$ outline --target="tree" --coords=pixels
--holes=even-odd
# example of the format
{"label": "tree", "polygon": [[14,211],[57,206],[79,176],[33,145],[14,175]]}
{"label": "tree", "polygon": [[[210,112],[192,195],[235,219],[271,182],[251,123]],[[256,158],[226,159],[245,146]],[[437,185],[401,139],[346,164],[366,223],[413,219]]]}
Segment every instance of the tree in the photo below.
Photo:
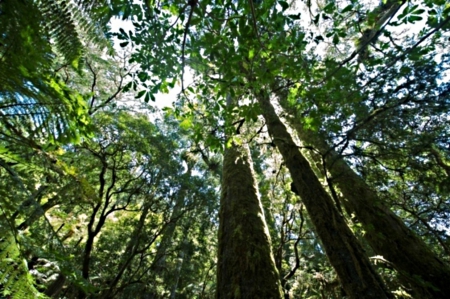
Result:
{"label": "tree", "polygon": [[305,158],[303,157],[284,126],[277,116],[267,96],[261,94],[259,100],[270,133],[273,138],[275,144],[280,151],[291,174],[295,188],[302,199],[326,251],[330,262],[337,272],[344,289],[350,297],[355,298],[361,297],[368,298],[387,298],[391,297],[378,274],[374,271],[358,242],[346,225],[345,221],[334,206],[331,199],[320,184]]}
{"label": "tree", "polygon": [[[0,148],[2,210],[1,227],[8,227],[8,250],[15,258],[1,274],[2,292],[9,293],[14,282],[26,282],[26,289],[37,295],[32,287],[51,296],[112,298],[149,297],[213,297],[215,288],[217,297],[289,297],[338,298],[383,297],[446,298],[448,277],[448,178],[449,172],[447,83],[448,57],[442,50],[448,46],[449,8],[441,1],[388,1],[377,6],[361,2],[311,1],[291,3],[283,1],[146,1],[135,3],[117,0],[105,2],[74,1],[82,14],[99,16],[99,28],[106,28],[102,18],[117,15],[132,22],[136,30],[116,32],[120,45],[133,50],[130,60],[137,68],[105,64],[101,55],[76,59],[81,53],[75,41],[86,44],[76,16],[67,11],[69,1],[0,1],[1,52],[6,63],[0,66],[0,77],[10,71],[12,80],[0,88],[3,103]],[[112,104],[128,90],[147,103],[178,84],[182,91],[163,119],[148,105],[126,107]],[[61,11],[61,22],[53,28],[75,28],[76,35],[61,40],[51,28],[43,27],[45,15],[54,23],[53,11]],[[30,40],[37,44],[34,59],[22,61],[14,52],[2,51],[15,45],[31,51]],[[36,280],[24,279],[27,270],[12,271],[24,259]],[[425,20],[420,31],[398,34],[421,20]],[[221,175],[222,191],[219,211],[217,193]],[[22,19],[25,8],[34,14]],[[73,69],[68,62],[80,62]],[[219,227],[219,239],[213,236]]]}
{"label": "tree", "polygon": [[[83,33],[99,44],[107,45],[101,26],[106,20],[105,16],[92,11],[101,1],[76,1],[78,6],[69,1],[35,1],[31,0],[17,1],[4,0],[0,4],[1,19],[0,24],[1,37],[0,44],[1,65],[0,70],[0,97],[2,98],[1,115],[3,123],[21,128],[28,133],[53,143],[75,141],[82,135],[89,132],[89,120],[86,114],[87,108],[83,99],[76,91],[68,88],[61,79],[56,76],[54,70],[59,68],[58,61],[63,65],[71,65],[77,67],[84,47],[78,34]],[[99,25],[89,21],[91,16],[99,19]]]}
{"label": "tree", "polygon": [[[314,155],[318,164],[322,163],[322,159],[327,170],[332,177],[332,181],[339,189],[343,195],[341,202],[349,215],[354,215],[354,220],[361,223],[365,229],[364,236],[376,253],[380,254],[394,265],[400,273],[400,278],[405,281],[407,286],[412,279],[411,286],[419,296],[438,298],[446,292],[447,284],[445,283],[450,272],[447,265],[438,258],[417,235],[404,224],[401,219],[388,209],[377,195],[358,174],[353,171],[336,151],[328,146],[324,140],[313,131],[306,130],[300,122],[296,122],[292,116],[290,122],[305,145],[313,147],[319,151],[320,155]],[[396,246],[392,246],[392,240],[396,240]],[[285,98],[280,101],[286,103]],[[444,279],[441,282],[437,277]]]}
{"label": "tree", "polygon": [[[394,54],[398,49],[389,52],[386,56],[391,57],[393,62],[389,65],[376,68],[381,64],[379,58],[362,57],[363,52],[367,53],[366,49],[378,42],[383,46],[382,50],[388,49],[393,44],[379,39],[379,34],[401,6],[394,3],[388,3],[369,13],[365,20],[370,26],[359,40],[365,45],[357,48],[353,54],[337,63],[330,59],[321,60],[317,59],[302,59],[302,46],[293,49],[296,41],[300,44],[306,40],[305,35],[298,35],[294,24],[289,34],[283,36],[283,42],[270,35],[289,23],[288,19],[295,20],[299,17],[295,15],[289,15],[289,19],[282,17],[276,9],[270,10],[270,4],[263,3],[261,8],[255,8],[252,1],[250,7],[228,4],[211,12],[208,16],[216,16],[208,20],[208,29],[201,30],[199,25],[189,44],[182,43],[182,48],[190,47],[191,53],[184,49],[182,55],[189,53],[193,65],[203,76],[203,83],[198,85],[197,94],[201,93],[205,96],[211,90],[217,90],[218,95],[225,93],[230,86],[245,86],[251,89],[265,86],[264,82],[271,84],[276,75],[286,79],[288,88],[294,86],[295,80],[306,82],[310,80],[313,84],[319,84],[319,88],[292,88],[293,98],[306,90],[310,94],[299,107],[303,113],[310,115],[306,120],[326,127],[328,123],[341,126],[349,115],[355,105],[338,102],[328,105],[323,102],[314,101],[313,96],[317,99],[317,95],[325,94],[338,88],[337,84],[354,84],[348,80],[334,81],[333,76],[339,74],[339,80],[349,73],[343,66],[359,54],[359,61],[366,64],[367,72],[382,72],[384,80],[388,80],[387,69],[393,66],[398,59]],[[319,12],[314,20],[317,25],[321,16],[331,17],[335,19],[334,27],[327,37],[333,39],[333,44],[338,46],[340,39],[348,35],[342,30],[345,25],[358,29],[360,24],[353,20],[346,24],[338,14],[344,12],[363,13],[362,7],[352,4],[339,10],[334,3],[330,3]],[[419,19],[424,10],[408,5],[399,16],[399,21],[412,22]],[[339,119],[343,123],[333,122],[328,119],[320,120],[324,113],[335,113],[335,111],[343,112]],[[446,19],[430,29],[429,33],[422,33],[421,36],[425,38],[446,25]],[[208,58],[215,61],[215,66],[209,70],[201,64],[201,58]],[[213,29],[215,24],[224,20],[228,23],[225,27],[216,26],[222,29],[220,38]],[[401,57],[411,54],[420,53],[416,44],[409,50],[403,53]],[[258,19],[258,15],[271,16],[273,23],[269,25],[264,18]],[[299,77],[294,67],[307,69],[308,71],[300,72],[304,78]],[[201,127],[214,118],[203,117]],[[251,112],[241,110],[242,115],[251,119]],[[184,35],[188,33],[191,18],[186,23]],[[246,42],[252,34],[255,45]],[[290,6],[283,2],[281,9],[285,10]],[[210,76],[211,73],[220,73],[219,78]],[[215,50],[211,49],[207,44],[215,44]],[[317,36],[316,41],[324,40],[323,36]],[[207,9],[201,3],[198,10]],[[430,24],[434,24],[434,18],[429,17]],[[356,92],[355,102],[361,100]],[[228,40],[224,40],[224,35],[232,37]],[[251,72],[246,78],[241,74]],[[220,20],[219,14],[226,14]],[[416,281],[417,289],[422,287]],[[249,18],[243,17],[247,14],[251,14]],[[219,84],[219,88],[211,86]],[[424,247],[425,253],[430,251]],[[260,45],[262,50],[256,50]],[[433,259],[432,254],[426,254]],[[213,108],[216,112],[221,109]],[[299,59],[295,63],[295,56]],[[370,84],[372,79],[368,78]],[[205,24],[201,22],[195,24]]]}
{"label": "tree", "polygon": [[271,242],[262,207],[259,197],[252,167],[252,162],[249,150],[246,146],[235,144],[231,141],[224,154],[222,181],[222,190],[220,212],[218,267],[217,298],[281,298],[281,293],[279,276],[271,250]]}

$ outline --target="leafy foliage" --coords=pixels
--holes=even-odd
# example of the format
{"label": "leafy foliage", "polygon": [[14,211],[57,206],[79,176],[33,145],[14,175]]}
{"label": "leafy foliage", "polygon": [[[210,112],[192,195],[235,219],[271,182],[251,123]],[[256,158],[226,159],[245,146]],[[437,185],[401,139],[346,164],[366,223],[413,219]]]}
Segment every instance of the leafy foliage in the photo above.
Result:
{"label": "leafy foliage", "polygon": [[85,100],[74,90],[69,89],[62,80],[54,74],[55,64],[60,53],[64,59],[64,64],[77,66],[84,47],[79,36],[81,32],[96,37],[96,42],[100,43],[102,35],[93,23],[87,23],[88,16],[69,1],[7,1],[0,2],[0,12],[1,16],[0,29],[2,33],[0,43],[0,76],[1,118],[8,127],[17,127],[17,134],[21,135],[25,132],[49,143],[76,141],[81,136],[86,134],[90,131]]}
{"label": "leafy foliage", "polygon": [[2,270],[0,272],[0,286],[2,290],[1,295],[11,298],[45,298],[45,296],[41,295],[35,287],[34,284],[34,279],[28,271],[25,259],[23,259],[14,236],[12,236],[8,231],[2,231],[3,236],[0,242],[0,266]]}
{"label": "leafy foliage", "polygon": [[[448,146],[448,54],[449,5],[444,1],[384,1],[380,4],[352,1],[160,1],[32,1],[1,0],[0,5],[0,191],[1,200],[0,289],[4,296],[36,297],[40,291],[54,297],[132,298],[142,296],[157,298],[213,298],[215,292],[218,198],[221,170],[221,152],[233,143],[250,146],[280,278],[286,297],[341,298],[345,296],[302,200],[291,191],[291,179],[265,126],[256,97],[263,91],[289,103],[276,111],[295,120],[303,128],[321,137],[379,197],[380,203],[390,208],[432,251],[447,268],[450,249],[448,225],[450,158]],[[392,262],[381,256],[363,239],[368,232],[356,215],[340,209],[391,292],[398,298],[428,296],[414,293]],[[338,203],[346,200],[327,169],[326,153],[297,141],[323,185]],[[104,45],[108,19],[115,16],[130,22],[135,29],[116,32],[121,47],[132,53],[112,60],[105,51],[91,48],[91,44]],[[178,87],[182,89],[173,106],[164,108],[164,115],[148,104],[139,104],[133,97],[145,102],[160,101],[158,93]],[[234,108],[226,105],[229,96],[239,102]]]}

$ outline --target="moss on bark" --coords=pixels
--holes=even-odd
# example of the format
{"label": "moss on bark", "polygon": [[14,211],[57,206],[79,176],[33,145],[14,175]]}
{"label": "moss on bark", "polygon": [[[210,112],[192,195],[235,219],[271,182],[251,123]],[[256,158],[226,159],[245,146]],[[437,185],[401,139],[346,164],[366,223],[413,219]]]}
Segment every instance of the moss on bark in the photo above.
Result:
{"label": "moss on bark", "polygon": [[217,298],[244,298],[277,299],[282,298],[282,294],[279,276],[271,249],[271,242],[268,229],[265,221],[263,209],[259,198],[249,150],[246,146],[233,145],[225,150],[223,164],[221,206],[220,213]]}
{"label": "moss on bark", "polygon": [[326,192],[308,163],[292,139],[285,126],[280,120],[267,96],[261,95],[258,99],[270,133],[276,145],[283,157],[285,163],[289,170],[295,186],[307,210],[313,224],[321,240],[330,262],[336,271],[344,289],[350,298],[391,298],[392,296],[386,289],[381,279],[371,265],[361,246],[346,224],[344,218],[340,215],[335,207],[331,198]]}
{"label": "moss on bark", "polygon": [[[383,204],[376,192],[372,190],[360,176],[351,169],[338,153],[331,149],[319,133],[304,129],[301,123],[289,116],[288,120],[296,131],[301,141],[307,145],[311,145],[322,153],[328,153],[325,158],[326,166],[332,177],[334,183],[344,195],[343,206],[349,214],[354,214],[365,230],[364,237],[375,252],[391,262],[400,274],[400,278],[406,287],[413,289],[414,298],[447,298],[450,293],[450,267],[439,259],[417,235],[404,224],[402,220]],[[287,110],[287,105],[282,98],[279,103]]]}

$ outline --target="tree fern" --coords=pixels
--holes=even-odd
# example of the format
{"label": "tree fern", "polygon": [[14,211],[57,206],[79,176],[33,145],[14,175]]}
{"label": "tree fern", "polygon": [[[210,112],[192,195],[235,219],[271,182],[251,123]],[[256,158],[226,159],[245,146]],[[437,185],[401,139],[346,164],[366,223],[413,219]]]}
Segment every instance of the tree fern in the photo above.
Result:
{"label": "tree fern", "polygon": [[84,0],[80,1],[60,0],[42,0],[37,2],[40,10],[43,16],[46,21],[45,28],[54,42],[57,50],[65,57],[68,62],[72,62],[79,58],[83,49],[83,43],[80,38],[80,34],[87,37],[88,41],[94,41],[95,44],[103,46],[109,46],[101,29],[103,16],[95,15],[100,21],[93,22],[93,8],[100,4],[104,4],[104,0],[92,1],[88,1]]}
{"label": "tree fern", "polygon": [[34,279],[28,271],[26,263],[21,255],[18,244],[14,236],[8,232],[2,231],[3,236],[0,240],[0,293],[4,296],[11,296],[8,298],[17,299],[21,299],[48,298],[39,292],[34,286]]}
{"label": "tree fern", "polygon": [[[66,141],[74,141],[81,134],[86,133],[88,121],[85,101],[55,76],[55,61],[63,59],[63,64],[76,65],[83,52],[83,44],[79,36],[88,36],[87,40],[107,44],[106,39],[102,37],[100,26],[102,22],[93,22],[89,16],[94,15],[93,4],[87,5],[88,1],[50,0],[41,0],[37,1],[29,0],[18,1],[14,0],[2,0],[0,4],[0,69],[0,123],[4,124],[15,129],[22,134],[44,142]],[[6,134],[18,135],[7,130]],[[102,3],[102,1],[94,1],[93,3]]]}

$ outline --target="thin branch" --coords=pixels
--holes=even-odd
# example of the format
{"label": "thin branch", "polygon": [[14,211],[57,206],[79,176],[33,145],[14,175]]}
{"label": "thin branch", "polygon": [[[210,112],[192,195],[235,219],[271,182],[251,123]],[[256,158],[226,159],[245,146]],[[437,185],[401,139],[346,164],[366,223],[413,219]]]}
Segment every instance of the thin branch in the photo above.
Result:
{"label": "thin branch", "polygon": [[92,66],[89,62],[90,61],[86,61],[86,64],[91,72],[93,76],[93,80],[91,86],[91,90],[92,96],[89,110],[89,114],[91,114],[90,112],[93,108],[94,103],[96,98],[95,95],[95,90],[97,82],[97,74],[94,70]]}
{"label": "thin branch", "polygon": [[198,0],[189,0],[187,6],[188,4],[191,8],[187,22],[185,28],[182,45],[182,76],[181,80],[182,90],[183,94],[185,94],[184,82],[184,78],[185,58],[185,48],[187,35],[193,14],[194,10],[198,3]]}

